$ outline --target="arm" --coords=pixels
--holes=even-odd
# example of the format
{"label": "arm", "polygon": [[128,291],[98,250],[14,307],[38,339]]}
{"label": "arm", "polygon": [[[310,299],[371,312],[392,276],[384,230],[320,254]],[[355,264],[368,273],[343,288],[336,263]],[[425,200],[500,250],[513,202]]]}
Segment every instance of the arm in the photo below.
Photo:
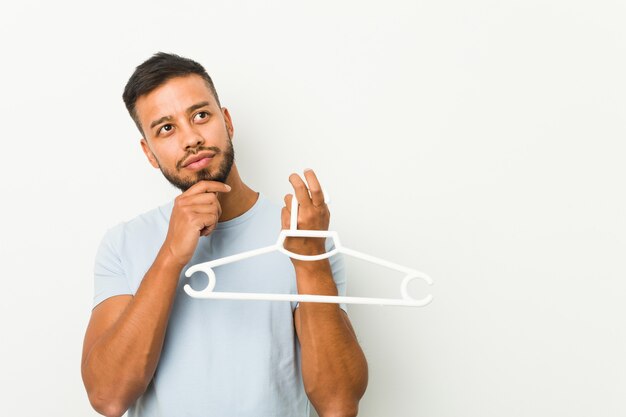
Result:
{"label": "arm", "polygon": [[[334,416],[356,416],[359,402],[367,386],[367,365],[365,357],[360,347],[347,315],[337,304],[309,303],[301,303],[295,313],[295,321],[296,329],[301,346],[303,378],[307,394],[321,417]],[[331,295],[336,295],[336,290],[327,259],[324,265],[305,267],[296,267],[299,293]]]}
{"label": "arm", "polygon": [[107,416],[121,416],[145,390],[154,373],[159,359],[180,270],[169,262],[165,251],[161,250],[152,266],[145,276],[135,296],[123,295],[110,298],[99,304],[93,311],[86,333],[83,347],[82,376],[91,403],[95,410]]}
{"label": "arm", "polygon": [[121,416],[138,397],[142,395],[152,378],[159,360],[171,309],[181,271],[193,255],[200,236],[205,236],[211,233],[222,211],[215,192],[229,192],[224,184],[207,181],[198,183],[176,198],[166,238],[154,262],[144,277],[135,296],[125,295],[109,298],[94,308],[85,336],[81,369],[84,383],[91,403],[96,411],[107,416]]}
{"label": "arm", "polygon": [[[303,379],[306,392],[320,417],[337,416],[357,416],[358,404],[366,389],[368,376],[366,359],[360,347],[347,315],[337,304],[315,303],[300,303],[294,318],[296,330],[301,346]],[[298,224],[300,229],[317,230],[327,230],[329,222],[330,214],[324,200],[319,183],[312,171],[306,171],[305,176],[309,185],[311,196],[300,176],[294,175],[289,177],[299,201]],[[298,293],[305,294],[338,295],[328,260],[312,261],[301,261],[292,259],[296,273]],[[314,238],[289,238],[286,244],[288,249],[296,253],[311,255],[325,252],[324,239]],[[288,195],[285,200],[286,206],[283,210],[282,217],[283,228],[289,228],[291,200],[292,196]]]}

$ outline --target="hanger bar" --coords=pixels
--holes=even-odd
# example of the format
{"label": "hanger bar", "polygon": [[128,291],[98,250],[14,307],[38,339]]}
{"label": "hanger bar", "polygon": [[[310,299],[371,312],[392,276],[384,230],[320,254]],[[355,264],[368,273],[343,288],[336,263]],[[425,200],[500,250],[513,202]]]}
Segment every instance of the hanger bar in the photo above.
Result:
{"label": "hanger bar", "polygon": [[184,288],[187,294],[195,298],[207,299],[232,300],[280,301],[303,302],[326,303],[362,304],[367,305],[407,306],[420,307],[429,304],[432,300],[432,294],[421,300],[389,299],[381,298],[352,297],[342,296],[330,296],[303,294],[282,294],[260,293],[249,293],[210,291],[211,292],[200,291],[196,291],[187,283]]}
{"label": "hanger bar", "polygon": [[351,249],[341,246],[340,252],[353,257],[357,258],[392,269],[421,278],[425,281],[430,285],[434,284],[433,283],[432,279],[427,275],[413,269],[408,268],[398,264],[367,254]]}
{"label": "hanger bar", "polygon": [[269,246],[248,251],[233,255],[228,256],[214,260],[193,265],[187,270],[185,275],[188,277],[197,271],[204,271],[208,269],[234,262],[253,257],[276,251],[277,247],[275,243],[274,245]]}

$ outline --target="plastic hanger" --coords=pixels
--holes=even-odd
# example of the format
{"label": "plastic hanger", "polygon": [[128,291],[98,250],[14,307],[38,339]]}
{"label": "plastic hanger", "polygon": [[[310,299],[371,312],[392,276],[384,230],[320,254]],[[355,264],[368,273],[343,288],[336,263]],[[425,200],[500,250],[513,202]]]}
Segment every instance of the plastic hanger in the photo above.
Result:
{"label": "plastic hanger", "polygon": [[[189,284],[185,284],[184,289],[187,294],[194,298],[213,299],[250,300],[311,302],[328,303],[362,304],[419,307],[429,304],[433,298],[430,294],[422,299],[415,299],[408,294],[408,286],[411,281],[418,278],[423,280],[431,286],[433,282],[429,276],[423,273],[388,261],[344,247],[341,243],[337,231],[297,230],[298,202],[294,194],[291,210],[290,229],[282,230],[279,235],[277,242],[273,245],[190,266],[185,274],[187,278],[197,272],[204,272],[208,277],[209,281],[207,287],[198,291],[193,289]],[[336,254],[341,253],[392,269],[406,274],[401,283],[400,288],[401,298],[396,299],[298,294],[253,293],[213,291],[216,283],[216,275],[212,268],[275,251],[279,251],[292,258],[307,261],[314,261],[328,258]],[[303,255],[292,252],[284,248],[284,242],[287,237],[319,237],[332,238],[335,246],[334,250],[318,255]]]}

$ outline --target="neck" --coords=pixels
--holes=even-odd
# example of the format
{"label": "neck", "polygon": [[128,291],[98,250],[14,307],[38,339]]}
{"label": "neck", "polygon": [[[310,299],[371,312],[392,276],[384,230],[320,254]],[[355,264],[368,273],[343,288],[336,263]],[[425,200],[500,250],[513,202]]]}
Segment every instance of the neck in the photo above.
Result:
{"label": "neck", "polygon": [[220,193],[218,197],[222,211],[219,222],[221,222],[233,219],[241,215],[250,209],[257,201],[259,194],[251,189],[242,181],[237,169],[236,164],[233,164],[231,171],[225,183],[231,187],[231,191],[227,193]]}

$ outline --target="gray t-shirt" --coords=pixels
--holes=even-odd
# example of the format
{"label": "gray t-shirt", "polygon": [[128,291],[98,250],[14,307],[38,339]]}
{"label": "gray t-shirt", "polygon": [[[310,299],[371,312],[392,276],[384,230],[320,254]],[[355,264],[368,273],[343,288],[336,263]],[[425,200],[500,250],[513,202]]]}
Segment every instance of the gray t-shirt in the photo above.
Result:
{"label": "gray t-shirt", "polygon": [[[129,410],[129,417],[175,416],[260,417],[309,416],[310,405],[303,388],[300,361],[300,349],[293,322],[294,302],[215,300],[194,299],[184,292],[183,285],[188,282],[197,290],[204,288],[208,280],[204,273],[196,273],[190,279],[184,277],[185,267],[181,275],[159,363],[154,377],[146,391]],[[136,293],[143,277],[153,262],[166,236],[173,204],[171,202],[108,230],[96,255],[94,306],[111,296]],[[219,223],[211,236],[201,237],[195,253],[188,266],[274,244],[281,229],[280,207],[259,196],[258,200],[250,210],[235,219]],[[273,252],[215,268],[217,280],[215,291],[283,293],[297,293],[295,273],[290,259],[282,253]],[[339,295],[345,295],[345,269],[341,256],[332,256],[330,260]],[[327,240],[327,250],[333,243]]]}

